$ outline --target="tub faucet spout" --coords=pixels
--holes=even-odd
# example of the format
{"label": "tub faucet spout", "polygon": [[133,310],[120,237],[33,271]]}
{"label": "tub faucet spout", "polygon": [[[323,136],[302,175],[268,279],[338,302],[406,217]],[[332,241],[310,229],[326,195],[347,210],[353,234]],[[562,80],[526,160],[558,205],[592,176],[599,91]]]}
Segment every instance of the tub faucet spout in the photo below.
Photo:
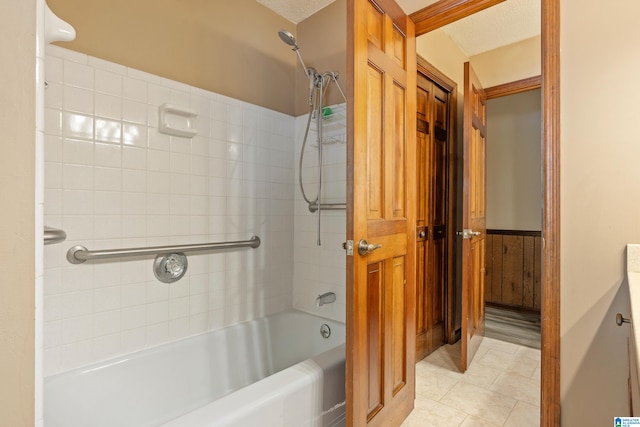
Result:
{"label": "tub faucet spout", "polygon": [[318,296],[316,300],[316,306],[319,307],[325,304],[327,304],[332,303],[336,301],[336,297],[335,293],[331,292],[327,292]]}

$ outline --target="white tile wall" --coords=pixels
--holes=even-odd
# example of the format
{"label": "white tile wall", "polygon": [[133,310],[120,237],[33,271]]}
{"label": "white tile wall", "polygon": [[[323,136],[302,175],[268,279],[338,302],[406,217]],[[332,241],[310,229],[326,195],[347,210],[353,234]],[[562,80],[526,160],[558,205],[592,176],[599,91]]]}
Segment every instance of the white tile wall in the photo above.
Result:
{"label": "white tile wall", "polygon": [[[294,251],[294,162],[294,118],[286,115],[55,46],[46,47],[45,154],[45,224],[64,229],[69,237],[64,244],[45,246],[44,265],[44,373],[48,375],[114,356],[278,311],[291,307]],[[247,239],[256,233],[263,241],[259,249],[189,254],[188,276],[171,285],[158,282],[151,271],[152,257],[140,257],[72,265],[64,258],[69,247],[79,244],[91,249]],[[196,110],[198,135],[191,139],[169,136],[158,132],[158,106],[167,102]],[[331,263],[334,257],[329,256],[322,262]]]}
{"label": "white tile wall", "polygon": [[[321,246],[317,246],[317,213],[311,213],[301,194],[298,182],[298,172],[299,158],[308,118],[308,115],[296,118],[295,201],[294,283],[294,306],[298,309],[343,322],[346,315],[346,257],[342,245],[346,238],[346,210],[321,211]],[[325,138],[329,143],[323,144],[323,203],[346,203],[346,123],[345,104],[330,106],[336,115],[331,119],[324,122]],[[305,192],[310,200],[314,200],[317,193],[318,173],[317,126],[312,119],[302,167]],[[335,292],[337,302],[316,307],[316,297],[326,292]]]}

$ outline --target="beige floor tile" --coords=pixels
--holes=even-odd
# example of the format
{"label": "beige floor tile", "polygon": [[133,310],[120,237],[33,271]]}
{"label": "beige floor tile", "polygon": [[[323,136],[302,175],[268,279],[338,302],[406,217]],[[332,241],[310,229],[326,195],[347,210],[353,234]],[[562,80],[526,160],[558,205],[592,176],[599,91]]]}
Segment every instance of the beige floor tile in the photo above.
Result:
{"label": "beige floor tile", "polygon": [[424,359],[416,364],[416,378],[424,377],[427,378],[434,374],[442,372],[443,368],[431,360]]}
{"label": "beige floor tile", "polygon": [[459,366],[457,361],[454,361],[450,359],[434,358],[432,359],[431,359],[429,363],[442,369],[445,370],[452,372],[459,372]]}
{"label": "beige floor tile", "polygon": [[459,380],[447,376],[441,373],[434,372],[434,374],[429,377],[427,377],[420,381],[416,381],[416,395],[433,400],[440,400]]}
{"label": "beige floor tile", "polygon": [[[491,349],[493,345],[497,340],[492,339],[484,337],[474,356],[474,359],[478,357],[482,357],[487,351]],[[461,343],[459,340],[459,342],[455,344],[461,347]]]}
{"label": "beige floor tile", "polygon": [[460,346],[459,343],[455,345],[446,345],[441,347],[422,360],[448,370],[458,371],[460,362]]}
{"label": "beige floor tile", "polygon": [[498,377],[502,371],[500,369],[478,363],[472,363],[464,374],[457,371],[453,371],[442,369],[439,375],[444,375],[466,383],[475,385],[488,390]]}
{"label": "beige floor tile", "polygon": [[498,427],[503,426],[539,427],[540,350],[538,350],[485,337],[468,370],[463,374],[459,372],[460,344],[443,346],[416,364],[416,394],[415,409],[402,426],[407,427],[420,426]]}
{"label": "beige floor tile", "polygon": [[540,427],[540,408],[536,406],[519,401],[514,408],[507,421],[504,425],[504,427]]}
{"label": "beige floor tile", "polygon": [[497,425],[486,421],[477,417],[472,416],[468,416],[463,422],[460,426],[461,427],[501,427],[501,425]]}
{"label": "beige floor tile", "polygon": [[483,356],[477,359],[474,359],[474,363],[478,362],[478,363],[500,369],[506,372],[512,372],[523,376],[530,377],[539,366],[539,362],[524,356],[521,356],[514,353],[508,353],[492,348]]}
{"label": "beige floor tile", "polygon": [[520,346],[516,352],[517,355],[521,355],[528,358],[535,360],[539,362],[541,361],[541,353],[540,349],[536,349],[524,346]]}
{"label": "beige floor tile", "polygon": [[501,426],[506,420],[516,404],[516,400],[503,395],[499,393],[483,389],[474,385],[468,384],[463,382],[459,382],[439,401],[454,408],[458,408],[468,414]]}
{"label": "beige floor tile", "polygon": [[541,380],[541,369],[539,366],[533,373],[531,377],[531,378],[535,379],[539,384]]}
{"label": "beige floor tile", "polygon": [[509,372],[502,372],[490,388],[491,391],[495,391],[508,397],[534,405],[539,406],[540,402],[540,396],[539,383],[534,379]]}
{"label": "beige floor tile", "polygon": [[415,408],[402,425],[402,427],[425,427],[429,426],[438,427],[445,427],[458,426],[464,420],[467,415],[462,411],[455,409],[443,404],[427,399],[417,399]]}
{"label": "beige floor tile", "polygon": [[519,349],[523,347],[517,344],[507,342],[498,340],[492,338],[484,337],[482,343],[491,348],[492,349],[496,349],[502,351],[506,353],[515,354]]}

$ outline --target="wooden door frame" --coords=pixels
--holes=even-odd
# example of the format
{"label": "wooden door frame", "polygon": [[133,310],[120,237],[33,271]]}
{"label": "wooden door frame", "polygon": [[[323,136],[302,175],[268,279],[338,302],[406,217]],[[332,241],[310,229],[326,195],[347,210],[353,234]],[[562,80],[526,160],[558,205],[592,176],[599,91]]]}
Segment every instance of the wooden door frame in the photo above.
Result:
{"label": "wooden door frame", "polygon": [[515,81],[494,86],[483,89],[488,100],[502,97],[516,94],[541,88],[542,81],[542,77],[539,75]]}
{"label": "wooden door frame", "polygon": [[[541,0],[542,111],[543,133],[543,224],[542,295],[541,320],[542,325],[540,427],[553,427],[560,426],[560,235],[560,44],[560,2],[556,0]],[[416,24],[416,37],[503,1],[501,0],[442,0],[409,16]]]}
{"label": "wooden door frame", "polygon": [[456,157],[457,102],[457,83],[448,77],[421,56],[417,55],[417,71],[449,93],[448,130],[448,163],[447,167],[448,179],[447,189],[448,193],[447,208],[447,263],[446,272],[447,276],[446,285],[446,302],[445,339],[447,343],[452,344],[456,341],[455,324],[455,307],[456,251],[456,217],[457,186],[456,174],[457,170]]}

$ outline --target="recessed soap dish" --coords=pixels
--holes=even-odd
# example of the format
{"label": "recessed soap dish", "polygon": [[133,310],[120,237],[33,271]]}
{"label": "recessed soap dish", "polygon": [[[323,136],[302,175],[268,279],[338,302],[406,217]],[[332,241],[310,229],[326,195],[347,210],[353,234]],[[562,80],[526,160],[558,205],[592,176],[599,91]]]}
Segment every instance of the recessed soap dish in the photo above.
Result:
{"label": "recessed soap dish", "polygon": [[190,109],[171,104],[164,104],[159,107],[159,132],[170,135],[190,138],[197,135],[196,122],[197,112]]}

